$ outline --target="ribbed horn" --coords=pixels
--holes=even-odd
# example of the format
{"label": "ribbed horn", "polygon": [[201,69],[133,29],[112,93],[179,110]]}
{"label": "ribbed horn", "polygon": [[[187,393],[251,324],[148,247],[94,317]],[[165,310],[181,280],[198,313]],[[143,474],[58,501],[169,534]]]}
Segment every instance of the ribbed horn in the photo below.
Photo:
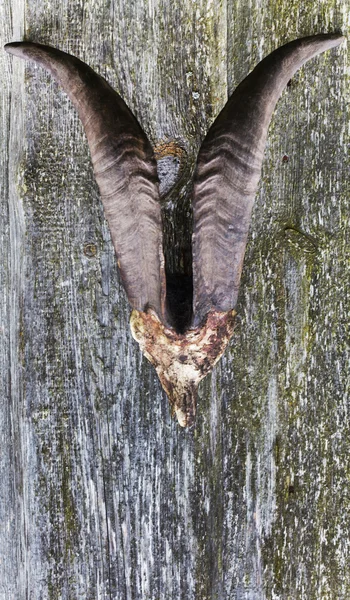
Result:
{"label": "ribbed horn", "polygon": [[161,219],[156,164],[150,143],[138,122],[123,100],[105,80],[79,59],[49,46],[27,42],[18,42],[5,45],[6,51],[14,55],[34,61],[47,69],[68,95],[76,108],[85,130],[90,148],[94,171],[117,256],[123,282],[131,305],[142,312],[150,305],[162,319],[164,286]]}
{"label": "ribbed horn", "polygon": [[194,300],[194,327],[200,324],[209,310],[227,311],[235,307],[236,303],[253,203],[260,175],[268,129],[274,108],[282,91],[295,72],[307,61],[318,54],[339,45],[345,39],[340,35],[317,35],[293,41],[277,49],[260,62],[257,66],[237,88],[211,127],[200,149],[195,176],[193,207],[194,217],[193,250]]}

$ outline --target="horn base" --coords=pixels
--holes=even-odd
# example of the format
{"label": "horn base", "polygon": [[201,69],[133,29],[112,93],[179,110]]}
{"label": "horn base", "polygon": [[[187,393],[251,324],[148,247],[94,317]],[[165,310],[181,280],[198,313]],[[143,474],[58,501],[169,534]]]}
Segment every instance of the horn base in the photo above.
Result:
{"label": "horn base", "polygon": [[196,409],[197,389],[200,382],[213,368],[222,355],[233,333],[235,313],[234,309],[227,312],[210,311],[204,323],[195,329],[187,330],[185,334],[180,334],[164,326],[154,311],[150,309],[144,313],[133,309],[130,320],[130,326],[133,337],[138,342],[143,353],[155,368],[163,388],[168,396],[172,410],[182,427],[189,427],[195,422]]}

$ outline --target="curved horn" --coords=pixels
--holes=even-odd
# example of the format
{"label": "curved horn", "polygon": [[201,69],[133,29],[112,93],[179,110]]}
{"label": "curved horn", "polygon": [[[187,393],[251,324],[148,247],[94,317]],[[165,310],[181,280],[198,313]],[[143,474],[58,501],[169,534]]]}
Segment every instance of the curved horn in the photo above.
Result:
{"label": "curved horn", "polygon": [[209,310],[227,311],[235,307],[236,303],[253,203],[259,180],[268,128],[277,101],[283,89],[296,71],[307,61],[318,54],[340,44],[345,39],[340,35],[316,35],[293,41],[279,48],[266,57],[237,88],[211,127],[200,149],[194,181],[193,211],[194,215],[193,254],[194,297],[193,301],[194,327],[200,324]]}
{"label": "curved horn", "polygon": [[163,304],[164,286],[161,219],[156,164],[150,143],[138,122],[123,100],[102,77],[97,74],[87,65],[75,57],[49,46],[28,42],[9,43],[5,46],[6,52],[37,62],[47,69],[68,95],[76,108],[85,130],[90,148],[95,177],[99,187],[106,217],[108,222],[120,269],[122,280],[132,307],[142,312],[149,306],[155,310],[159,317],[163,317]]}

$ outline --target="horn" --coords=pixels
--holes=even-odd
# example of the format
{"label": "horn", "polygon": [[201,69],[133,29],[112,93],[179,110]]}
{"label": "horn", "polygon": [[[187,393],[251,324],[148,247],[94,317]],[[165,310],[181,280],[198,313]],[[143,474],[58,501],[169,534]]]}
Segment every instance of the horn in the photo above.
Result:
{"label": "horn", "polygon": [[180,424],[187,427],[194,422],[196,410],[196,391],[199,383],[219,360],[233,332],[236,302],[253,202],[259,180],[268,128],[275,105],[284,87],[299,67],[312,57],[341,43],[344,38],[339,35],[318,35],[294,41],[278,49],[264,59],[238,87],[210,129],[200,149],[194,180],[193,208],[194,212],[193,255],[194,299],[194,320],[191,328],[180,333],[168,327],[163,316],[165,291],[161,245],[161,222],[155,163],[150,145],[140,126],[123,101],[103,79],[78,59],[49,47],[30,43],[8,44],[5,49],[14,54],[35,60],[47,68],[64,88],[76,106],[88,137],[95,172],[129,300],[134,308],[131,317],[131,329],[143,352],[154,366]]}
{"label": "horn", "polygon": [[162,229],[156,163],[150,143],[135,117],[122,99],[105,80],[84,63],[75,57],[49,46],[27,42],[18,42],[5,45],[5,50],[13,55],[34,61],[48,70],[68,95],[76,108],[85,130],[91,154],[95,177],[99,187],[106,217],[117,256],[122,279],[129,301],[133,308],[143,312],[150,306],[161,319],[164,313],[165,284],[162,245]]}
{"label": "horn", "polygon": [[307,61],[318,54],[339,45],[344,39],[342,35],[323,34],[295,40],[277,49],[260,62],[236,89],[210,129],[200,149],[194,180],[193,215],[193,261],[194,295],[193,302],[194,326],[199,325],[210,310],[227,311],[234,308],[236,304],[253,203],[259,181],[268,129],[274,108],[285,86],[297,70]]}

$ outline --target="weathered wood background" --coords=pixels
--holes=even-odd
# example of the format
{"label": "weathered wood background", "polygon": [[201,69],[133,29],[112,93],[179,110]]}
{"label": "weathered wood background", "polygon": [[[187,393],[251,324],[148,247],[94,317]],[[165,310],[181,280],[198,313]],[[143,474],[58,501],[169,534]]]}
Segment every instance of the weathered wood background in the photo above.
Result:
{"label": "weathered wood background", "polygon": [[[167,401],[151,365],[143,358],[128,329],[129,307],[118,277],[116,262],[92,172],[87,144],[78,117],[66,96],[43,70],[0,52],[1,100],[0,429],[0,600],[140,600],[288,600],[348,600],[350,596],[350,484],[349,315],[350,309],[349,58],[346,44],[308,63],[292,81],[278,104],[270,129],[260,189],[255,206],[238,307],[238,323],[234,339],[214,374],[201,385],[197,424],[193,430],[182,430],[171,417]],[[168,245],[176,249],[180,268],[183,261],[181,240],[189,229],[189,180],[200,142],[228,95],[262,57],[287,40],[319,32],[349,31],[349,0],[182,0],[36,0],[1,0],[1,43],[25,39],[51,44],[79,56],[109,80],[135,112],[161,156],[167,143],[180,159],[180,180],[164,202]]]}

